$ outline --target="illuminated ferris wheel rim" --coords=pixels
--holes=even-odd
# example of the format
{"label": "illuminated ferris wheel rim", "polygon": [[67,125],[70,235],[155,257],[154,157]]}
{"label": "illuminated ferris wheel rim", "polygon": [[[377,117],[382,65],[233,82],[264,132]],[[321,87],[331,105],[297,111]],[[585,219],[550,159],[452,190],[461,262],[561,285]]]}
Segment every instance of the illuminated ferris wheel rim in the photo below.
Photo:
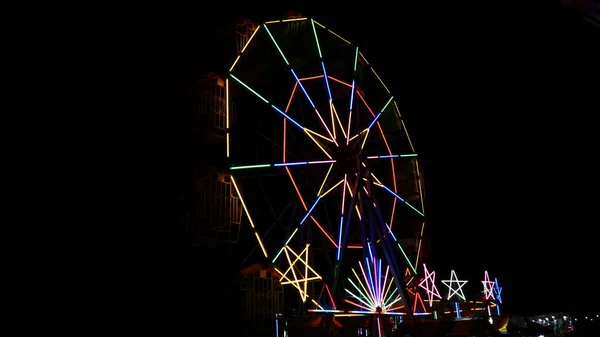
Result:
{"label": "illuminated ferris wheel rim", "polygon": [[[360,160],[389,160],[393,174],[393,184],[387,186],[371,172],[369,173],[374,185],[389,193],[393,198],[392,216],[385,226],[408,261],[408,258],[391,230],[397,200],[406,205],[421,216],[424,216],[423,200],[421,199],[420,210],[410,204],[398,194],[394,165],[394,159],[417,157],[402,119],[399,119],[412,153],[395,153],[391,150],[379,119],[386,110],[390,108],[400,117],[398,106],[389,90],[358,48],[354,47],[353,81],[348,83],[329,75],[323,58],[316,27],[320,27],[351,46],[350,42],[312,19],[302,18],[264,22],[256,28],[229,69],[229,75],[225,82],[226,90],[226,153],[230,158],[229,110],[229,78],[241,85],[283,118],[284,131],[287,123],[299,129],[327,156],[327,160],[307,160],[289,162],[286,157],[285,141],[282,161],[276,162],[231,166],[231,180],[236,192],[239,196],[244,210],[265,258],[270,257],[261,240],[234,175],[234,171],[247,169],[284,168],[288,174],[299,196],[306,213],[299,225],[300,226],[308,219],[314,222],[336,249],[338,261],[343,247],[342,240],[346,194],[352,195],[352,190],[347,173],[342,180],[326,184],[331,168],[340,163],[344,159],[332,153],[331,149],[342,147],[350,147],[353,142],[362,150],[366,145],[372,128],[376,126],[384,140],[387,150],[385,154],[363,155]],[[236,76],[234,72],[236,66],[259,31],[264,31],[270,38],[295,81],[293,90],[286,107],[277,106]],[[299,78],[268,28],[272,24],[309,20],[318,52],[322,72],[306,78]],[[321,165],[328,164],[329,170],[312,204],[305,202],[289,170],[289,166],[310,165]],[[323,198],[341,184],[342,194],[340,226],[337,239],[325,230],[310,213]],[[389,96],[384,106],[377,110],[372,109],[356,86],[356,71],[359,58],[369,68],[379,81]],[[325,132],[319,132],[308,128],[291,118],[288,112],[291,101],[298,92],[304,95],[320,122]],[[308,93],[303,82],[322,79],[326,85],[332,124],[327,124]],[[336,111],[330,86],[333,82],[350,88],[350,100],[347,124],[342,123]],[[372,118],[369,126],[352,135],[351,128],[354,102],[360,100],[367,108]],[[381,289],[376,291],[373,283],[373,289],[367,297],[371,298],[368,306],[363,306],[366,310],[378,312],[387,311],[392,312],[389,302],[395,299],[386,299]],[[274,262],[284,253],[289,261],[291,253],[297,262],[305,252],[308,257],[308,246],[299,254],[288,248],[288,244],[299,229],[297,226],[271,261]],[[287,273],[277,270],[283,277],[284,282],[294,285],[306,300],[306,290],[298,286],[298,280],[285,279]],[[416,262],[407,261],[413,272],[416,273],[421,245],[419,240]],[[368,268],[372,261],[375,270],[382,271],[381,261],[368,259],[365,264]],[[313,269],[315,279],[322,278]],[[328,142],[330,146],[326,147],[322,146],[322,142]],[[379,286],[388,285],[387,278]],[[364,275],[365,281],[370,280]],[[306,262],[306,269],[310,268]],[[349,221],[350,215],[345,220]]]}

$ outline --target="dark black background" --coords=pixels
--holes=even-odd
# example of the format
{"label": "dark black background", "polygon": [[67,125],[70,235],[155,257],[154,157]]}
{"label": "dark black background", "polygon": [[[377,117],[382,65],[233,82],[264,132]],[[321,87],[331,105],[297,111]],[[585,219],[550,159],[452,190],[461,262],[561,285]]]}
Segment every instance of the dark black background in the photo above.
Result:
{"label": "dark black background", "polygon": [[[260,21],[278,18],[289,9],[322,22],[358,45],[395,95],[423,165],[427,195],[428,234],[432,239],[434,252],[430,262],[442,279],[454,268],[461,278],[479,283],[485,269],[497,277],[504,288],[505,311],[528,314],[574,310],[588,313],[598,307],[593,270],[597,264],[597,214],[596,116],[598,112],[597,48],[600,43],[598,29],[584,23],[576,13],[553,1],[543,4],[443,2],[381,3],[371,2],[324,4],[307,3],[272,6],[266,4],[204,4],[140,8],[125,47],[144,51],[132,61],[142,70],[137,82],[144,90],[142,115],[148,120],[137,126],[144,132],[135,140],[144,172],[132,172],[131,177],[143,176],[130,198],[142,200],[138,216],[127,225],[154,235],[138,240],[127,275],[139,275],[127,288],[146,313],[162,322],[181,322],[179,315],[193,315],[187,322],[193,322],[214,305],[204,300],[204,284],[215,284],[234,276],[218,257],[220,253],[186,250],[177,240],[172,208],[175,178],[187,169],[189,152],[183,119],[175,113],[180,85],[208,69],[215,28],[240,16]],[[196,265],[202,261],[204,271],[190,274],[187,270]]]}

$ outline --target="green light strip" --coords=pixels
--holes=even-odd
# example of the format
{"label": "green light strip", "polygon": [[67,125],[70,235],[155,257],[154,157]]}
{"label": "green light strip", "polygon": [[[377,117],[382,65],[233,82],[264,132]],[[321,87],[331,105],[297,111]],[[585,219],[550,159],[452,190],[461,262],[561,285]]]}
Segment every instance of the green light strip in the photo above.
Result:
{"label": "green light strip", "polygon": [[258,164],[260,165],[255,165],[237,166],[233,166],[228,169],[232,170],[246,169],[259,168],[269,167],[272,165],[268,164]]}

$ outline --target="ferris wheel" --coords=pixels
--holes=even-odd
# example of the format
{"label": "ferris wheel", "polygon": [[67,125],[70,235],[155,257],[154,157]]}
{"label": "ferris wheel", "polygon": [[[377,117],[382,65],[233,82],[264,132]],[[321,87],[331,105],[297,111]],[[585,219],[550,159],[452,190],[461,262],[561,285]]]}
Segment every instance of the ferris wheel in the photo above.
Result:
{"label": "ferris wheel", "polygon": [[[259,258],[273,265],[283,285],[294,288],[308,311],[315,312],[375,315],[380,326],[379,316],[414,314],[405,283],[408,277],[416,275],[421,262],[425,219],[421,167],[402,116],[393,95],[358,47],[313,19],[295,18],[266,22],[257,26],[230,68],[226,82],[226,149],[232,185],[241,200],[245,216],[255,240]],[[230,114],[229,108],[232,97],[237,101],[236,116]]]}

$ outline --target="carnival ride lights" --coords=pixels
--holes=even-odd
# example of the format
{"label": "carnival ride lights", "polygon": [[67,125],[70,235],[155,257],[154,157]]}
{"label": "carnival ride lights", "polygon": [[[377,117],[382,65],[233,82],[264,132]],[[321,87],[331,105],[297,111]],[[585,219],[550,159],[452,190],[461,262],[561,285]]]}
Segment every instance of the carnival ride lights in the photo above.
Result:
{"label": "carnival ride lights", "polygon": [[[459,280],[456,274],[455,270],[451,270],[451,275],[449,280],[442,280],[442,283],[449,288],[448,294],[446,299],[449,300],[454,296],[458,297],[459,300],[465,301],[466,299],[462,287],[469,281],[463,280]],[[458,300],[454,302],[456,317],[459,318],[461,317],[461,311],[459,302]],[[455,282],[456,284],[456,289],[452,287]]]}
{"label": "carnival ride lights", "polygon": [[[298,18],[267,22],[257,27],[229,70],[229,75],[225,82],[226,94],[226,155],[234,164],[230,166],[231,180],[264,258],[274,264],[282,284],[293,286],[298,292],[303,303],[310,302],[315,306],[308,312],[331,313],[335,316],[362,315],[374,315],[378,334],[383,336],[382,315],[430,315],[436,312],[432,305],[442,297],[437,289],[434,271],[430,271],[420,261],[425,222],[421,221],[416,244],[416,255],[410,258],[393,231],[398,201],[410,212],[424,218],[423,198],[416,207],[403,198],[397,182],[395,164],[402,160],[417,160],[417,156],[393,96],[361,52],[348,41],[312,19]],[[282,245],[269,251],[262,240],[260,231],[251,215],[251,209],[243,196],[238,171],[258,172],[262,170],[282,170],[291,183],[303,212],[288,233]],[[231,151],[230,108],[230,79],[266,105],[282,123],[281,156],[257,163],[239,162]],[[233,72],[259,32],[273,45],[293,83],[285,108],[253,88],[243,76]],[[318,72],[306,77],[300,77],[293,66],[294,57],[288,58],[269,27],[280,22],[306,21],[310,26],[318,59]],[[328,73],[319,38],[323,32],[331,34],[351,46],[353,62],[351,69],[352,79],[348,81]],[[304,241],[302,233],[309,225],[314,225],[331,247],[334,263],[332,284],[309,263],[311,244]],[[362,87],[356,73],[359,60],[377,79],[387,95],[377,110],[373,110]],[[296,167],[320,167],[328,168],[324,178],[315,185],[315,194],[308,195],[300,189],[293,172]],[[326,157],[291,157],[287,146],[291,128],[299,130],[305,141],[316,146],[316,153]],[[468,281],[459,280],[453,269],[449,280],[440,281],[448,288],[447,301],[454,299],[456,316],[461,317],[459,301],[467,301],[462,289]],[[333,231],[319,221],[317,210],[339,194],[339,221],[335,221],[337,231]],[[394,113],[409,150],[397,150],[389,145],[398,145],[398,138],[389,143],[385,131],[391,124],[382,122],[382,116],[389,115],[389,109]],[[483,284],[488,313],[491,317],[490,308],[497,307],[498,315],[502,289],[497,280],[491,281],[486,270]],[[362,252],[362,257],[358,259],[358,268],[352,268],[345,287],[338,289],[341,264],[346,250]],[[356,167],[351,170],[340,168],[346,164],[337,151],[341,148],[355,149]],[[308,113],[295,117],[291,102],[303,99],[316,122],[312,125],[307,123]],[[323,107],[307,88],[316,82],[322,82],[327,103]],[[390,199],[390,212],[384,217],[374,194],[377,189]],[[309,295],[308,283],[322,281],[326,301]],[[393,247],[406,266],[406,279],[401,279],[397,268],[399,263],[386,247]],[[360,244],[349,241],[348,230],[357,222],[362,233]],[[367,154],[375,134],[380,137],[382,153]],[[348,106],[344,109],[339,109],[341,88],[348,93]],[[387,163],[390,175],[380,174],[375,167],[376,162]],[[422,194],[418,163],[416,169],[418,193]],[[361,124],[359,104],[367,117],[366,123]],[[425,277],[416,279],[420,264]],[[423,290],[427,296],[428,307],[420,296]],[[293,247],[296,241],[302,242],[302,247]],[[342,297],[344,306],[335,304]],[[369,229],[365,223],[370,216]],[[485,308],[474,308],[470,310],[485,310]]]}
{"label": "carnival ride lights", "polygon": [[[423,218],[424,208],[422,197],[419,206],[413,206],[401,196],[396,179],[395,161],[408,158],[413,160],[417,157],[396,103],[389,90],[359,50],[348,41],[312,19],[298,18],[296,19],[270,21],[258,26],[229,69],[229,75],[225,82],[226,92],[226,156],[232,159],[229,109],[230,79],[244,88],[280,116],[283,128],[282,156],[279,161],[251,163],[230,166],[231,180],[264,257],[274,264],[284,255],[289,266],[285,272],[275,269],[281,276],[282,284],[290,284],[297,289],[303,302],[310,300],[316,307],[312,312],[403,315],[408,313],[398,311],[408,307],[396,269],[397,262],[385,249],[374,246],[394,243],[412,274],[416,274],[421,256],[422,240],[425,223],[421,222],[414,260],[410,258],[392,232],[398,201]],[[294,226],[281,247],[275,253],[267,251],[241,190],[240,182],[235,173],[241,170],[279,169],[284,169],[305,212],[301,220]],[[335,277],[337,277],[344,250],[349,249],[362,250],[363,259],[358,262],[362,277],[352,268],[356,283],[348,278],[352,288],[343,289],[350,298],[343,300],[360,310],[338,310],[328,284],[323,283],[331,305],[322,305],[308,294],[307,282],[324,280],[309,264],[309,243],[297,254],[290,245],[292,241],[305,226],[308,220],[315,225],[335,250]],[[259,32],[264,32],[275,48],[294,83],[286,107],[279,106],[234,73],[236,67]],[[292,63],[293,58],[288,58],[269,27],[274,24],[294,21],[309,21],[320,64],[319,73],[308,77],[299,77]],[[332,34],[353,48],[352,80],[346,81],[328,74],[319,39],[323,32]],[[311,202],[307,203],[307,196],[301,192],[290,167],[328,165],[328,170]],[[357,80],[357,68],[359,60],[373,73],[389,97],[378,110],[373,110]],[[297,129],[328,159],[307,158],[293,161],[288,161],[287,136],[289,125]],[[315,210],[338,189],[341,196],[337,232],[333,234],[319,222]],[[387,139],[381,119],[390,110],[397,114],[398,122],[410,149],[409,153],[394,152]],[[363,225],[363,217],[378,213],[381,228],[371,229],[372,233],[367,241],[364,235],[361,244],[353,244],[348,241],[348,231],[353,219]],[[342,177],[336,178],[331,173],[334,168],[342,165],[335,149],[342,147],[355,149],[360,163],[354,172],[345,172]],[[320,128],[310,127],[290,113],[290,105],[297,96],[304,97],[318,121]],[[370,186],[376,186],[387,193],[391,200],[391,215],[384,220]],[[329,104],[320,108],[307,89],[308,82],[322,81]],[[338,111],[340,102],[332,90],[332,84],[347,88],[350,98],[346,109],[347,121]],[[373,169],[367,170],[370,161],[387,161],[391,170],[391,183],[386,179],[377,177]],[[365,154],[373,133],[378,133],[385,144],[385,153],[370,155]],[[426,276],[424,289],[428,291],[429,298],[440,297],[434,282],[435,272]],[[371,117],[365,125],[361,127],[357,107],[359,103]],[[379,255],[383,249],[386,256],[385,272]],[[369,205],[359,203],[359,194],[362,200],[373,200]],[[417,178],[418,192],[422,193],[420,182]],[[381,322],[378,317],[377,323],[381,335]],[[417,176],[419,168],[416,164]]]}
{"label": "carnival ride lights", "polygon": [[364,284],[354,268],[352,268],[353,274],[360,285],[360,289],[349,277],[348,282],[355,288],[355,294],[347,288],[344,290],[354,299],[361,303],[359,304],[348,299],[345,299],[346,302],[364,310],[361,311],[350,311],[353,313],[382,313],[395,314],[394,311],[405,308],[403,305],[392,306],[401,300],[401,296],[397,292],[396,288],[390,292],[394,278],[390,274],[388,265],[382,275],[382,263],[381,259],[373,259],[371,269],[369,261],[365,261],[367,272],[359,260],[359,266],[363,276]]}
{"label": "carnival ride lights", "polygon": [[480,281],[483,285],[483,292],[486,300],[493,299],[491,300],[495,299],[494,294],[494,286],[495,282],[494,281],[490,281],[488,272],[487,269],[484,273],[484,280]]}
{"label": "carnival ride lights", "polygon": [[[309,248],[310,244],[307,243],[304,249],[300,254],[296,254],[289,246],[285,245],[283,250],[285,254],[289,267],[285,272],[281,273],[281,271],[275,267],[274,268],[280,275],[282,285],[287,284],[293,285],[299,292],[302,297],[302,301],[306,302],[307,285],[309,281],[321,280],[322,278],[313,268],[309,266],[308,260]],[[298,261],[299,261],[304,265],[303,272],[297,268],[295,268]],[[296,258],[292,261],[290,257],[290,252]],[[287,275],[291,272],[293,280]],[[313,276],[309,276],[309,272],[311,272]],[[304,253],[304,259],[301,257]]]}
{"label": "carnival ride lights", "polygon": [[484,278],[481,282],[483,286],[483,293],[486,301],[495,301],[491,302],[487,305],[488,316],[492,317],[491,310],[492,307],[496,307],[497,313],[499,316],[500,312],[500,304],[502,304],[501,296],[502,287],[499,286],[497,282],[497,278],[495,278],[495,281],[490,281],[489,275],[487,269],[484,273]]}
{"label": "carnival ride lights", "polygon": [[500,315],[500,304],[504,303],[502,301],[501,294],[503,287],[499,286],[499,283],[497,278],[494,278],[494,293],[496,301],[498,302],[496,306],[497,314]]}
{"label": "carnival ride lights", "polygon": [[439,292],[435,284],[435,271],[429,273],[429,271],[424,263],[423,267],[425,275],[424,279],[420,282],[418,286],[422,288],[426,291],[428,298],[429,306],[432,307],[433,305],[434,297],[441,299]]}
{"label": "carnival ride lights", "polygon": [[[456,270],[451,270],[451,275],[449,280],[442,280],[441,282],[449,288],[448,294],[447,296],[447,300],[449,300],[454,296],[456,295],[459,299],[464,300],[462,301],[466,300],[462,287],[469,281],[465,280],[459,280],[455,271]],[[456,283],[456,289],[454,288],[453,287],[453,283]]]}

